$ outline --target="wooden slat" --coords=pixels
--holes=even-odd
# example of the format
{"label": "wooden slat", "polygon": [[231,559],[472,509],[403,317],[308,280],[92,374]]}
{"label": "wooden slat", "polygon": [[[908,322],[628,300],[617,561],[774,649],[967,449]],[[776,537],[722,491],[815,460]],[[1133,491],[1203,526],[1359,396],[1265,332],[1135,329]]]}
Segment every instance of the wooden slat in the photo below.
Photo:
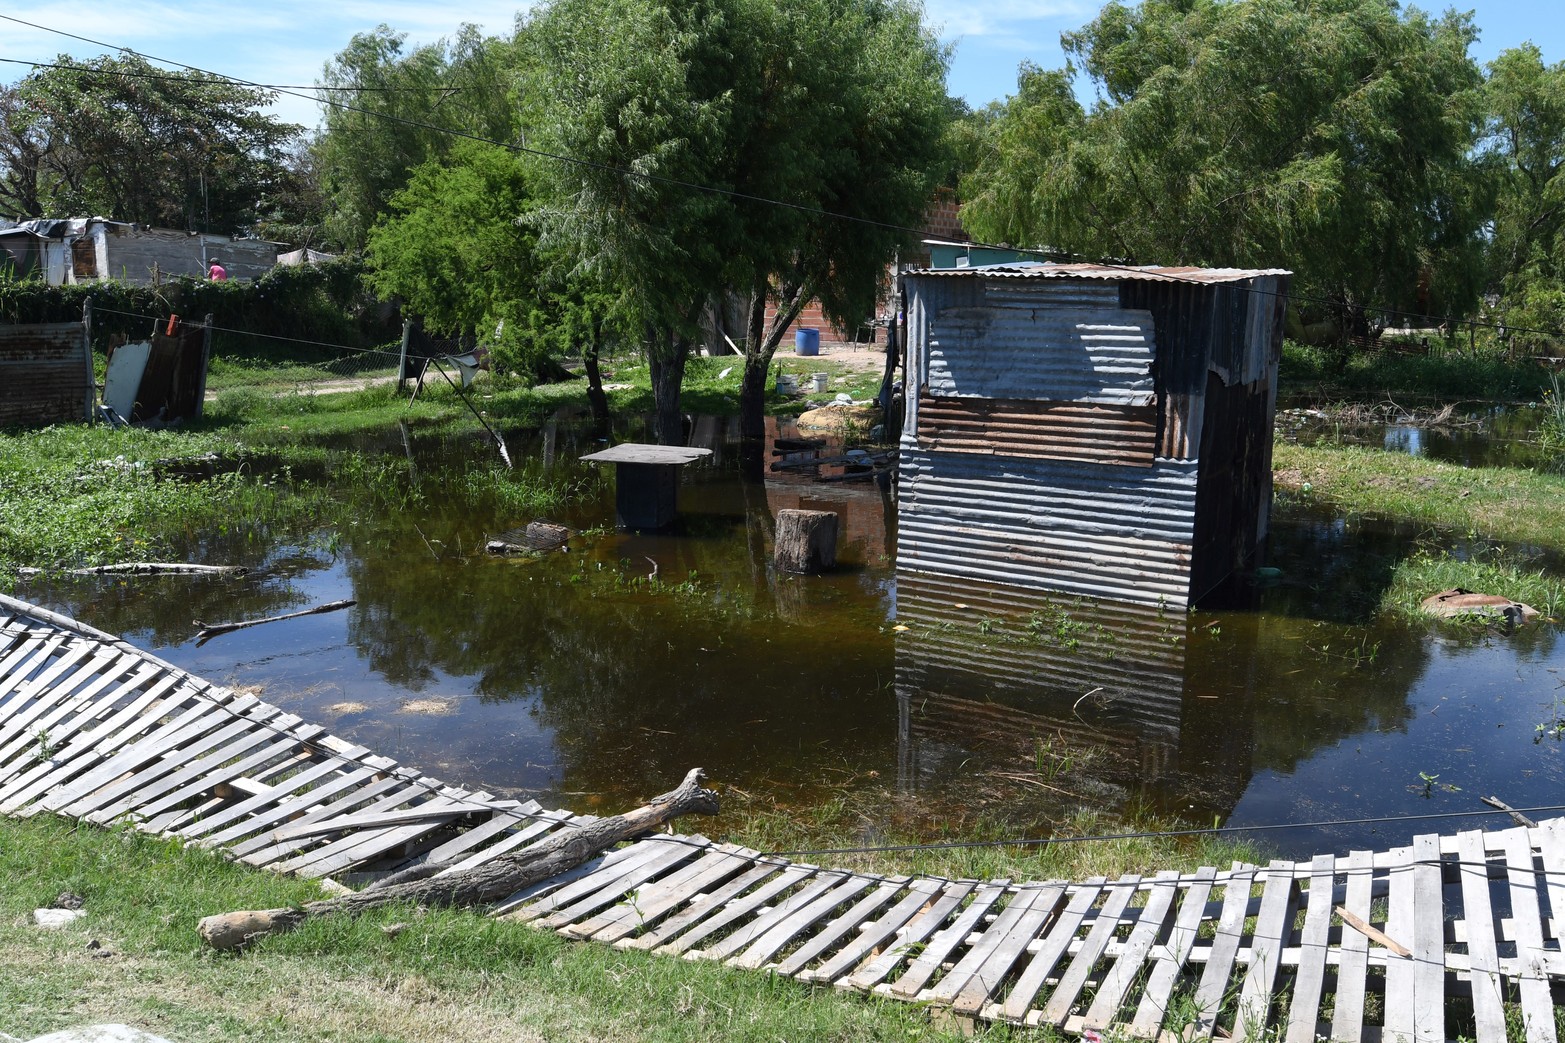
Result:
{"label": "wooden slat", "polygon": [[564,934],[584,940],[590,938],[603,943],[611,943],[654,924],[705,891],[749,867],[757,851],[724,847],[705,851],[697,861],[643,889],[634,903],[624,902],[586,921],[564,928]]}
{"label": "wooden slat", "polygon": [[[82,809],[65,807],[61,812],[68,816],[76,815],[100,825],[108,824],[125,812],[172,788],[167,781],[171,776],[189,779],[192,767],[206,762],[212,751],[222,749],[236,739],[252,739],[266,723],[282,711],[265,703],[253,703],[234,711],[242,715],[204,735],[196,736],[188,743],[159,757],[141,769],[93,793],[89,799],[82,802]],[[84,807],[90,803],[94,810],[87,812]]]}
{"label": "wooden slat", "polygon": [[[1367,961],[1368,939],[1357,931],[1344,930],[1340,944],[1337,980],[1334,996],[1331,1040],[1355,1043],[1362,1038],[1364,1005],[1367,983]],[[1355,851],[1340,863],[1339,870],[1347,876],[1343,906],[1350,912],[1367,921],[1370,915],[1373,889],[1373,852]]]}
{"label": "wooden slat", "polygon": [[101,652],[67,684],[63,684],[49,693],[50,698],[33,700],[31,704],[11,710],[0,709],[0,764],[4,764],[23,749],[38,747],[40,733],[46,733],[52,745],[58,745],[61,737],[50,731],[62,718],[95,700],[104,689],[133,669],[138,661],[136,656],[111,650]]}
{"label": "wooden slat", "polygon": [[1221,1004],[1228,989],[1228,982],[1242,938],[1249,901],[1249,893],[1254,877],[1254,870],[1244,869],[1233,872],[1227,881],[1221,913],[1195,998],[1197,1013],[1193,1030],[1196,1038],[1211,1038],[1216,1028]]}
{"label": "wooden slat", "polygon": [[664,849],[629,872],[620,876],[596,890],[559,907],[540,921],[541,925],[551,928],[561,928],[594,914],[628,896],[634,896],[633,901],[639,901],[639,890],[669,871],[698,857],[706,845],[669,840],[646,846]]}
{"label": "wooden slat", "polygon": [[627,948],[648,949],[670,944],[681,933],[709,917],[723,914],[729,902],[775,876],[781,876],[783,866],[776,862],[768,861],[758,863],[712,892],[692,896],[688,905],[656,927],[635,937],[620,940],[616,945]]}
{"label": "wooden slat", "polygon": [[1466,927],[1466,942],[1470,965],[1469,978],[1477,1043],[1504,1043],[1507,1039],[1504,1006],[1504,991],[1498,958],[1487,865],[1487,857],[1481,833],[1465,832],[1458,835],[1459,876]]}
{"label": "wooden slat", "polygon": [[532,916],[531,907],[566,888],[575,885],[587,878],[618,871],[629,861],[639,860],[645,856],[644,844],[631,844],[593,858],[549,879],[529,885],[492,906],[490,915],[513,919],[526,920]]}
{"label": "wooden slat", "polygon": [[1019,1022],[1024,1020],[1035,998],[1059,961],[1067,952],[1086,915],[1103,891],[1104,878],[1092,878],[1077,887],[1065,909],[1059,914],[1045,935],[1042,943],[1013,986],[998,1014],[1005,1020]]}
{"label": "wooden slat", "polygon": [[1264,1036],[1270,1015],[1271,1001],[1283,950],[1292,924],[1297,889],[1292,862],[1275,861],[1268,867],[1260,910],[1252,937],[1249,969],[1240,990],[1239,1003],[1235,1018],[1235,1035],[1241,1038]]}
{"label": "wooden slat", "polygon": [[547,917],[581,899],[609,890],[617,896],[633,888],[639,878],[638,871],[649,865],[658,866],[663,860],[691,852],[681,844],[666,842],[632,844],[597,858],[591,870],[576,877],[565,886],[552,889],[548,895],[526,905],[514,905],[507,918],[524,922]]}
{"label": "wooden slat", "polygon": [[[1415,969],[1411,957],[1389,954],[1386,961],[1384,1031],[1388,1040],[1410,1042],[1414,1040],[1415,1012]],[[1385,934],[1411,952],[1414,912],[1413,848],[1409,847],[1392,849],[1393,860],[1388,869],[1390,888]]]}
{"label": "wooden slat", "polygon": [[1531,840],[1539,848],[1540,858],[1545,874],[1544,878],[1551,912],[1552,924],[1546,924],[1546,935],[1559,944],[1565,939],[1565,820],[1558,819],[1530,831]]}
{"label": "wooden slat", "polygon": [[1299,959],[1291,1004],[1286,1027],[1285,1043],[1315,1043],[1319,1037],[1320,1007],[1323,995],[1334,894],[1335,859],[1332,854],[1316,855],[1311,863],[1305,917],[1301,933]]}
{"label": "wooden slat", "polygon": [[1136,893],[1140,880],[1139,875],[1127,874],[1111,885],[1091,927],[1080,948],[1060,976],[1041,1013],[1041,1023],[1063,1025],[1092,974],[1095,966],[1114,936],[1130,900]]}
{"label": "wooden slat", "polygon": [[1200,867],[1185,890],[1170,938],[1156,955],[1135,1016],[1130,1025],[1130,1034],[1141,1038],[1154,1038],[1167,1013],[1174,989],[1183,971],[1197,937],[1216,874],[1215,867]]}
{"label": "wooden slat", "polygon": [[[688,928],[669,941],[661,943],[659,951],[677,955],[692,950],[694,946],[732,924],[737,923],[781,893],[817,873],[817,867],[796,865],[783,868],[772,866],[757,867],[770,872],[756,874],[756,879],[763,881],[755,890],[731,898],[721,903],[710,902],[695,923],[680,924],[677,917],[664,926]],[[751,883],[751,874],[746,874],[739,882]],[[643,939],[637,939],[631,944],[639,948]]]}
{"label": "wooden slat", "polygon": [[[69,747],[69,742],[78,732],[108,711],[106,706],[151,683],[159,676],[160,670],[148,665],[134,668],[128,677],[111,669],[72,700],[56,708],[38,722],[48,730],[50,742],[57,752],[50,759],[60,758]],[[42,763],[16,756],[29,747],[36,749],[37,734],[19,734],[0,753],[0,800],[13,784],[9,780],[32,769],[46,770]],[[102,691],[110,685],[116,685],[114,692]]]}
{"label": "wooden slat", "polygon": [[883,947],[915,916],[933,902],[933,896],[941,891],[943,886],[940,881],[926,880],[913,880],[906,894],[890,911],[871,923],[866,924],[858,937],[840,950],[818,968],[801,970],[797,976],[803,981],[832,982],[852,970]]}
{"label": "wooden slat", "polygon": [[815,899],[801,906],[757,938],[746,948],[729,962],[735,966],[752,969],[763,966],[811,927],[847,902],[852,901],[875,885],[874,879],[854,875],[840,882]]}
{"label": "wooden slat", "polygon": [[[442,828],[450,821],[468,816],[480,805],[466,789],[444,786],[428,778],[409,783],[404,793],[388,797],[374,805],[357,809],[341,806],[341,801],[336,802],[336,814],[322,823],[344,816],[380,815],[414,802],[419,810],[434,813],[434,818],[427,815],[409,825],[355,831],[340,839],[316,846],[311,836],[280,839],[276,846],[282,848],[293,844],[299,852],[273,866],[277,871],[310,876],[329,876],[357,865],[366,864],[419,838]],[[282,831],[274,830],[270,835],[276,839]],[[264,864],[257,858],[251,864]]]}
{"label": "wooden slat", "polygon": [[953,920],[952,924],[934,935],[904,973],[890,988],[891,995],[907,998],[917,997],[934,974],[938,972],[952,952],[965,943],[970,935],[988,912],[1005,894],[1009,881],[1002,879],[981,884],[967,907]]}
{"label": "wooden slat", "polygon": [[150,726],[150,714],[168,701],[183,700],[187,693],[181,680],[165,673],[128,702],[111,711],[110,715],[95,727],[88,727],[96,718],[95,708],[89,708],[71,722],[69,728],[76,733],[66,739],[53,757],[0,784],[0,813],[15,813],[29,807],[67,781],[99,765],[123,744],[132,741]]}
{"label": "wooden slat", "polygon": [[825,926],[778,965],[776,973],[786,976],[796,976],[807,966],[858,929],[867,919],[901,893],[909,882],[908,877],[895,877],[880,882],[872,892],[855,903],[834,920]]}
{"label": "wooden slat", "polygon": [[945,921],[967,898],[976,888],[977,881],[954,881],[944,885],[940,891],[940,897],[927,905],[916,916],[897,932],[896,941],[879,954],[855,970],[853,974],[840,983],[843,987],[865,990],[872,988],[895,969],[910,953],[912,948],[921,944],[938,930]]}
{"label": "wooden slat", "polygon": [[[247,798],[215,814],[177,830],[178,836],[199,841],[204,846],[229,845],[245,837],[262,832],[275,822],[284,820],[318,802],[317,790],[310,790],[310,800],[290,801],[290,794],[321,782],[321,789],[331,785],[343,788],[372,779],[383,769],[376,758],[369,757],[366,749],[357,754],[366,758],[358,768],[345,773],[344,765],[335,760],[318,761],[312,764],[304,763],[297,772],[278,782],[268,792]],[[388,759],[385,768],[396,764]]]}
{"label": "wooden slat", "polygon": [[1102,1032],[1118,1022],[1117,1014],[1130,987],[1143,970],[1143,962],[1165,927],[1179,889],[1179,873],[1165,872],[1157,876],[1148,894],[1148,899],[1112,968],[1104,976],[1084,1019],[1085,1028]]}
{"label": "wooden slat", "polygon": [[1042,885],[1027,885],[1013,899],[1007,908],[962,961],[943,977],[937,990],[937,998],[948,1000],[956,1012],[969,1016],[975,1015],[996,998],[1000,987],[1025,952],[1027,947],[1058,909],[1065,896],[1065,886],[1062,882]]}
{"label": "wooden slat", "polygon": [[[160,832],[162,827],[154,827],[152,823],[185,802],[245,776],[257,769],[279,759],[295,756],[301,743],[325,732],[318,726],[305,724],[291,713],[273,723],[286,734],[281,738],[274,733],[257,736],[265,744],[244,754],[235,753],[236,759],[206,767],[198,777],[176,782],[174,787],[137,809],[137,816],[147,822],[148,827]],[[235,743],[234,748],[240,747],[243,743]]]}
{"label": "wooden slat", "polygon": [[494,810],[489,820],[464,831],[460,835],[432,850],[424,858],[430,862],[437,863],[450,862],[508,831],[516,831],[537,824],[535,816],[543,810],[536,801],[529,800],[524,802],[508,801],[494,801]]}
{"label": "wooden slat", "polygon": [[1515,920],[1517,952],[1521,967],[1516,979],[1519,986],[1523,1023],[1529,1043],[1558,1043],[1554,1010],[1547,973],[1543,963],[1544,943],[1538,895],[1538,881],[1531,842],[1525,829],[1505,830],[1504,850],[1512,913]]}
{"label": "wooden slat", "polygon": [[1414,966],[1414,1043],[1441,1043],[1446,1039],[1445,1024],[1446,977],[1444,955],[1444,916],[1440,843],[1437,835],[1414,837],[1412,848],[1413,862],[1411,871],[1413,896],[1411,949]]}
{"label": "wooden slat", "polygon": [[38,802],[40,809],[54,811],[69,807],[84,810],[92,810],[92,795],[127,772],[136,770],[154,758],[177,747],[181,743],[221,726],[230,719],[222,703],[203,698],[192,692],[183,707],[172,720],[147,730],[143,736],[119,752]]}
{"label": "wooden slat", "polygon": [[727,960],[776,927],[786,922],[796,913],[809,908],[820,898],[840,885],[853,879],[853,875],[845,871],[821,870],[815,867],[815,875],[801,885],[799,889],[774,905],[762,911],[747,923],[741,925],[724,937],[694,953],[700,959]]}

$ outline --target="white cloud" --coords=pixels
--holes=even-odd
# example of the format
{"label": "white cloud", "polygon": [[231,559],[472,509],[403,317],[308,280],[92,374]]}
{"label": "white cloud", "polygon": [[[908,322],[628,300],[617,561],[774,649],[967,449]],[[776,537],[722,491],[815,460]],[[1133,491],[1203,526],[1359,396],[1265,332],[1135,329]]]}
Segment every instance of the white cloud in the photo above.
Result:
{"label": "white cloud", "polygon": [[1098,5],[1077,0],[992,0],[982,3],[965,2],[961,0],[930,0],[926,4],[926,20],[947,39],[1000,36],[1027,38],[1056,34],[1063,23],[1082,24],[1096,13]]}

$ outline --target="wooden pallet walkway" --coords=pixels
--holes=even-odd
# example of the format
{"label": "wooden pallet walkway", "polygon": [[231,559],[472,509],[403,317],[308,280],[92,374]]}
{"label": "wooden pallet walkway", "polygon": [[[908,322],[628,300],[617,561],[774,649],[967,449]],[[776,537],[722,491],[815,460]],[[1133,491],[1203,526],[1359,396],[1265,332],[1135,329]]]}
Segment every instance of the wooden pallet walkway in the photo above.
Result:
{"label": "wooden pallet walkway", "polygon": [[[654,836],[622,847],[502,902],[494,913],[593,942],[762,969],[810,982],[936,1005],[960,1017],[1152,1039],[1271,1038],[1297,1043],[1324,1038],[1388,1043],[1454,1039],[1555,1041],[1565,994],[1565,818],[1534,827],[1418,837],[1407,847],[1143,877],[1022,883],[873,875],[800,864],[697,836]],[[584,818],[430,779],[255,698],[208,683],[112,636],[0,595],[0,812],[17,816],[54,812],[214,847],[247,864],[300,875],[362,878],[430,860],[473,866]]]}

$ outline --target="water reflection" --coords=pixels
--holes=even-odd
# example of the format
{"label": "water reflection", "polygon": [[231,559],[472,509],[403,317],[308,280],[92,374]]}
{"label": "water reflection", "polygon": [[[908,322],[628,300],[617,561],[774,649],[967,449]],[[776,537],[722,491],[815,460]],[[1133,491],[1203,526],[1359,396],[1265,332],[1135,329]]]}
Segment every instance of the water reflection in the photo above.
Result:
{"label": "water reflection", "polygon": [[[1536,726],[1564,714],[1557,671],[1565,662],[1551,624],[1511,633],[1431,630],[1378,619],[1374,609],[1396,563],[1426,534],[1278,506],[1268,554],[1282,578],[1234,597],[1231,608],[1187,614],[1034,596],[1018,590],[891,573],[896,514],[888,496],[869,482],[816,482],[794,474],[746,482],[731,421],[694,419],[691,436],[715,451],[711,461],[683,469],[678,528],[660,536],[612,533],[613,487],[603,482],[561,521],[585,532],[564,551],[533,560],[482,555],[484,537],[532,520],[498,504],[463,510],[442,492],[460,478],[452,463],[493,452],[485,443],[395,429],[346,447],[405,462],[396,480],[423,490],[417,499],[363,498],[334,531],[281,532],[237,518],[221,532],[190,534],[189,560],[251,565],[249,576],[58,580],[19,590],[220,682],[263,685],[267,699],[436,776],[557,805],[618,807],[663,789],[693,765],[767,802],[805,808],[847,791],[904,819],[910,802],[934,829],[953,807],[1006,818],[1027,833],[1086,808],[1114,814],[1141,803],[1199,822],[1263,823],[1470,810],[1491,791],[1515,805],[1554,803],[1560,791],[1562,746]],[[779,576],[769,565],[775,511],[800,505],[839,513],[843,568],[829,577]],[[505,433],[519,467],[589,484],[596,472],[576,460],[602,444],[590,429],[559,419]],[[1295,830],[1270,837],[1289,853],[1400,841],[1435,824]],[[245,619],[350,596],[354,609],[238,631],[195,648],[193,620]]]}

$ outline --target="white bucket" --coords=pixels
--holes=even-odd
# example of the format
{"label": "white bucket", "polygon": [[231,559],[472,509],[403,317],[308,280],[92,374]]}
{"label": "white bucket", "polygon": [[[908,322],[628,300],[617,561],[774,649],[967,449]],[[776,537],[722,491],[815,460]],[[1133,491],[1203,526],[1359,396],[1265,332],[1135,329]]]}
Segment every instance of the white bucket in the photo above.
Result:
{"label": "white bucket", "polygon": [[776,389],[778,394],[789,395],[796,393],[797,389],[797,377],[793,374],[778,374],[776,381]]}
{"label": "white bucket", "polygon": [[811,375],[812,384],[814,392],[822,392],[826,391],[828,387],[829,377],[826,373],[817,372]]}

